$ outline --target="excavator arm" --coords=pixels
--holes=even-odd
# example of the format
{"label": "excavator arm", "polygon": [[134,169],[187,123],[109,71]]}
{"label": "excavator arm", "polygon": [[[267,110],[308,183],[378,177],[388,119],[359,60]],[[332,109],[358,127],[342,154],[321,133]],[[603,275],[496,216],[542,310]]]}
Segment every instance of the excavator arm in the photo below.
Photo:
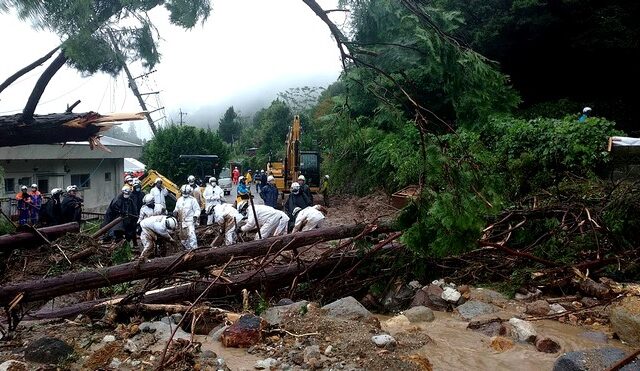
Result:
{"label": "excavator arm", "polygon": [[155,185],[155,179],[158,178],[162,179],[164,185],[169,192],[171,196],[174,200],[178,197],[180,191],[178,186],[172,181],[155,170],[148,170],[144,177],[141,180],[142,189],[146,189],[147,190],[151,188]]}

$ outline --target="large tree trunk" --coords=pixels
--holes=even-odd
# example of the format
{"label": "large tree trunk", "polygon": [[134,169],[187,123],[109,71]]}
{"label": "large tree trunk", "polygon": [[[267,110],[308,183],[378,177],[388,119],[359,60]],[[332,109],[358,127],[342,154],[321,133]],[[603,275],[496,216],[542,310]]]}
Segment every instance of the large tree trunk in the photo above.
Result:
{"label": "large tree trunk", "polygon": [[114,122],[140,120],[144,119],[144,113],[103,115],[93,112],[86,113],[60,113],[34,116],[31,123],[24,122],[22,113],[8,116],[0,116],[0,147],[34,144],[47,144],[62,143],[72,141],[88,141],[93,145],[100,147],[98,136],[101,132],[108,130],[113,126]]}
{"label": "large tree trunk", "polygon": [[[4,250],[28,248],[42,245],[44,242],[41,236],[33,232],[21,232],[14,234],[8,234],[0,236],[0,251]],[[67,233],[75,233],[80,231],[79,223],[73,222],[63,224],[54,226],[39,228],[38,231],[50,241],[59,237]]]}
{"label": "large tree trunk", "polygon": [[34,120],[34,113],[38,103],[48,84],[53,77],[66,62],[67,58],[63,50],[60,53],[45,70],[39,78],[31,93],[23,110],[22,117],[23,122],[31,124]]}
{"label": "large tree trunk", "polygon": [[224,264],[233,256],[245,258],[261,256],[281,250],[289,250],[318,242],[348,238],[362,233],[369,226],[359,225],[350,225],[321,229],[232,245],[215,249],[207,248],[202,248],[190,251],[180,255],[154,259],[147,262],[133,262],[89,271],[69,273],[56,277],[28,281],[12,284],[8,284],[0,287],[0,305],[5,305],[12,301],[18,294],[23,294],[21,302],[30,302],[40,300],[46,300],[59,296],[75,292],[105,287],[125,282],[154,277],[164,277],[173,273],[199,269],[214,265]]}

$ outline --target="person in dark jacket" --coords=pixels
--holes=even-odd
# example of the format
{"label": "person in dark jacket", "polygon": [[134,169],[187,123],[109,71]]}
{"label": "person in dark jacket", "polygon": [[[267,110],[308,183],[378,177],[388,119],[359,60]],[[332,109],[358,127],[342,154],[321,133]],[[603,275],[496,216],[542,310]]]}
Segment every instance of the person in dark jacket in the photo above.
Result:
{"label": "person in dark jacket", "polygon": [[304,175],[300,175],[298,178],[298,184],[299,184],[301,188],[301,192],[305,195],[310,202],[309,206],[313,206],[313,197],[311,193],[310,188],[306,183],[306,179]]}
{"label": "person in dark jacket", "polygon": [[119,223],[112,227],[108,235],[104,240],[108,240],[113,238],[118,241],[124,238],[128,241],[133,241],[133,244],[136,245],[136,225],[138,217],[136,213],[136,207],[131,197],[132,192],[130,186],[123,186],[120,194],[112,200],[105,214],[105,217],[101,227],[103,227],[110,223],[118,217],[124,218]]}
{"label": "person in dark jacket", "polygon": [[270,206],[277,209],[277,201],[279,193],[277,188],[275,185],[275,180],[273,176],[266,177],[265,185],[261,188],[260,195],[263,200],[265,205]]}
{"label": "person in dark jacket", "polygon": [[295,224],[295,219],[297,214],[296,210],[300,210],[304,209],[309,206],[313,206],[311,202],[305,194],[303,193],[299,183],[295,182],[291,186],[291,192],[285,204],[285,211],[287,215],[290,218],[288,227],[289,233],[292,229]]}
{"label": "person in dark jacket", "polygon": [[62,218],[61,223],[74,222],[80,223],[82,217],[82,213],[83,199],[77,196],[77,185],[71,185],[66,188],[66,194],[61,203],[61,208]]}
{"label": "person in dark jacket", "polygon": [[133,202],[136,211],[135,215],[139,215],[140,210],[142,207],[144,203],[143,201],[145,194],[142,190],[142,188],[140,180],[136,178],[134,178],[133,183],[133,189],[130,197]]}
{"label": "person in dark jacket", "polygon": [[51,196],[47,202],[41,207],[39,217],[39,221],[42,225],[47,226],[51,226],[60,224],[62,219],[61,202],[60,197],[62,193],[62,189],[58,188],[51,189]]}

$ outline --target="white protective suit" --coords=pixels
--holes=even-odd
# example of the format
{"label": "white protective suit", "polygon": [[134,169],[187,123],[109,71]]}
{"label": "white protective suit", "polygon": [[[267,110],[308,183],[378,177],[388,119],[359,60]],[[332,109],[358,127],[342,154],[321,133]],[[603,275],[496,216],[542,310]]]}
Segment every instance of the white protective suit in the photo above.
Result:
{"label": "white protective suit", "polygon": [[148,217],[141,221],[140,224],[142,231],[140,235],[140,239],[144,248],[141,253],[141,257],[145,258],[154,253],[155,249],[155,244],[158,238],[161,237],[173,242],[173,239],[170,234],[172,231],[167,228],[165,222],[168,216],[160,215]]}
{"label": "white protective suit", "polygon": [[217,185],[213,186],[211,184],[207,184],[204,193],[204,197],[206,204],[205,209],[208,214],[207,225],[213,224],[214,220],[214,216],[211,212],[212,208],[218,205],[221,205],[224,198],[224,193],[221,187]]}
{"label": "white protective suit", "polygon": [[165,198],[168,194],[168,190],[164,187],[162,189],[158,189],[158,186],[153,186],[150,191],[149,194],[153,195],[155,204],[158,205],[162,205],[166,207],[166,203]]}
{"label": "white protective suit", "polygon": [[237,211],[234,207],[229,204],[221,204],[213,206],[213,214],[208,217],[215,217],[214,221],[221,226],[222,226],[225,234],[225,245],[230,245],[235,243],[237,239],[236,229],[240,225],[243,218],[242,214]]}
{"label": "white protective suit", "polygon": [[325,218],[324,214],[317,209],[318,205],[314,206],[307,207],[302,210],[297,214],[294,227],[292,233],[311,230],[317,227],[320,227],[323,222]]}
{"label": "white protective suit", "polygon": [[140,224],[141,221],[147,218],[152,216],[163,215],[165,214],[165,209],[164,205],[156,204],[152,210],[148,205],[143,205],[140,210],[139,218],[137,223]]}
{"label": "white protective suit", "polygon": [[185,196],[183,195],[177,200],[174,212],[178,212],[178,222],[181,227],[180,235],[181,237],[181,242],[186,250],[197,248],[197,239],[195,231],[195,225],[194,218],[199,218],[201,211],[200,207],[196,199],[191,196]]}
{"label": "white protective suit", "polygon": [[[259,225],[260,225],[260,234],[256,233],[255,240],[260,239],[260,235],[264,239],[275,235],[276,231],[280,230],[279,226],[283,218],[287,218],[288,223],[288,218],[284,212],[275,209],[269,206],[263,205],[255,205],[255,209]],[[244,232],[250,231],[256,228],[256,221],[250,206],[247,212],[248,220],[246,224],[240,229]],[[286,226],[284,230],[286,231]]]}

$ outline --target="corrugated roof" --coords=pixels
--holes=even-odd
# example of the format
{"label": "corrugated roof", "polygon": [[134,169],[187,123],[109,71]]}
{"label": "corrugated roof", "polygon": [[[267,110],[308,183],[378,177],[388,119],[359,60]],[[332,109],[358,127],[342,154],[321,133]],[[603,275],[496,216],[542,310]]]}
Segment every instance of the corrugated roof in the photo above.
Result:
{"label": "corrugated roof", "polygon": [[[141,145],[122,140],[107,136],[100,137],[100,142],[107,147],[112,146],[135,147],[141,147]],[[66,145],[89,145],[89,141],[83,141],[81,142],[67,142]]]}

